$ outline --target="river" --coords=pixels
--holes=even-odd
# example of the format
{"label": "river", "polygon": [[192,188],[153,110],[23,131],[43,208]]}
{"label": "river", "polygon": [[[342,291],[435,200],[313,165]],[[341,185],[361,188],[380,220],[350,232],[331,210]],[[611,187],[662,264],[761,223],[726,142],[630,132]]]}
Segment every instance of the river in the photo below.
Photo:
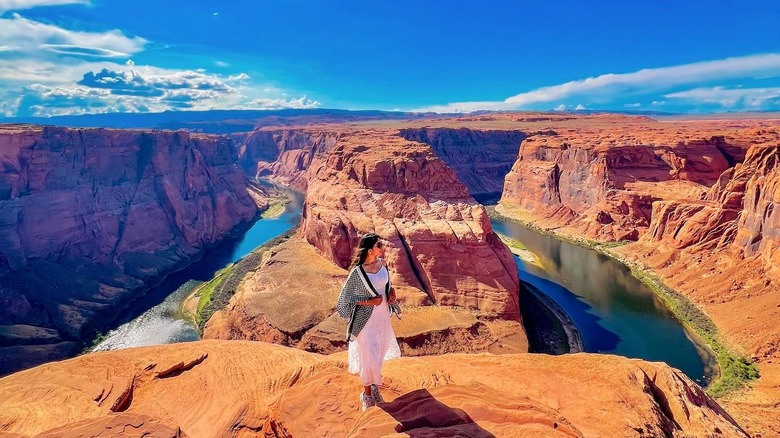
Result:
{"label": "river", "polygon": [[[707,352],[693,341],[688,332],[650,289],[636,279],[624,265],[591,249],[581,247],[532,231],[514,222],[492,219],[494,230],[521,242],[542,261],[543,269],[516,258],[520,279],[534,286],[553,300],[568,314],[582,336],[584,352],[605,353],[668,363],[680,370],[703,386],[710,377]],[[114,321],[114,328],[94,347],[93,351],[107,350],[199,340],[197,328],[180,310],[180,303],[202,282],[211,280],[217,271],[238,260],[260,245],[292,228],[300,221],[302,197],[295,195],[280,217],[259,220],[240,238],[226,242],[208,251],[202,259],[185,269],[172,274],[125,310]]]}
{"label": "river", "polygon": [[569,316],[581,333],[584,352],[607,353],[653,361],[661,361],[679,369],[703,387],[711,377],[709,353],[695,342],[682,323],[676,318],[653,291],[634,277],[626,266],[594,250],[571,244],[536,232],[514,222],[491,219],[495,231],[520,242],[541,260],[542,269],[515,256],[521,281],[529,283],[554,300]]}
{"label": "river", "polygon": [[135,301],[114,320],[113,328],[93,347],[92,351],[114,350],[141,346],[156,345],[199,340],[199,334],[193,322],[181,313],[180,307],[184,299],[201,283],[211,280],[218,271],[239,260],[259,246],[289,230],[300,222],[303,200],[302,195],[287,193],[292,200],[285,205],[285,210],[279,217],[258,219],[241,237],[227,241],[207,251],[203,258],[184,269],[170,275],[160,284]]}

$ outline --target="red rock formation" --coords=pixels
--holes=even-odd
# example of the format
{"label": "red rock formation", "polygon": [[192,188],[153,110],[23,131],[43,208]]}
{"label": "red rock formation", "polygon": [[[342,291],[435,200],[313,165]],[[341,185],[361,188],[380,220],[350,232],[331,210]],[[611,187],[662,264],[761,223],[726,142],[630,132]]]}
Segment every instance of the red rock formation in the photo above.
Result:
{"label": "red rock formation", "polygon": [[382,436],[398,434],[437,436],[563,436],[582,437],[647,436],[747,436],[726,412],[683,374],[664,365],[606,355],[453,355],[397,359],[386,364],[382,392],[388,403],[360,412],[358,403],[359,381],[345,372],[345,354],[322,356],[259,342],[205,341],[92,354],[60,363],[50,364],[0,379],[0,432],[22,436],[107,432],[127,426],[126,431],[154,431],[168,437],[179,428],[188,437],[243,436]]}
{"label": "red rock formation", "polygon": [[300,233],[325,256],[341,267],[347,267],[359,234],[371,231],[376,232],[389,242],[386,252],[396,285],[425,291],[433,300],[443,305],[455,305],[514,320],[519,320],[519,284],[516,267],[509,251],[493,232],[484,208],[474,201],[452,171],[433,154],[429,146],[407,141],[387,134],[369,132],[343,136],[338,146],[331,151],[310,182]]}
{"label": "red rock formation", "polygon": [[747,179],[742,210],[737,227],[737,232],[734,242],[734,247],[742,252],[745,257],[760,255],[768,266],[780,269],[780,143],[776,142],[774,144],[756,146],[750,149],[743,165],[737,167],[733,180]]}
{"label": "red rock formation", "polygon": [[413,129],[401,129],[400,135],[407,140],[425,143],[431,146],[433,150],[456,174],[474,197],[497,197],[502,193],[505,177],[516,160],[520,144],[528,135],[521,131],[483,130],[474,130],[466,128],[431,128]]}
{"label": "red rock formation", "polygon": [[[346,321],[334,313],[335,303],[348,272],[336,266],[331,261],[317,254],[314,248],[297,235],[283,243],[267,248],[260,258],[259,252],[241,260],[221,284],[226,285],[234,275],[243,276],[228,304],[209,319],[203,331],[203,339],[232,339],[270,342],[325,354],[341,351],[348,347],[345,339]],[[404,356],[461,352],[482,352],[507,353],[526,352],[528,348],[523,328],[518,320],[495,320],[466,309],[439,306],[405,307],[402,321],[391,317],[395,333]]]}
{"label": "red rock formation", "polygon": [[[771,322],[780,319],[780,218],[778,214],[780,170],[780,130],[777,120],[682,121],[658,123],[621,121],[610,126],[590,126],[584,118],[566,129],[550,124],[556,132],[567,132],[567,147],[584,149],[591,156],[570,167],[577,183],[573,190],[564,190],[565,155],[568,151],[556,137],[532,137],[524,142],[520,157],[508,179],[501,208],[508,214],[568,236],[604,240],[621,239],[615,230],[628,231],[624,224],[633,226],[635,243],[612,249],[620,257],[649,268],[670,287],[682,293],[710,315],[727,342],[750,355],[757,364],[762,377],[747,391],[730,397],[728,404],[736,407],[751,433],[777,435],[780,422],[776,409],[780,395],[776,362],[780,357],[780,327]],[[634,207],[620,205],[627,199],[638,200]],[[554,184],[556,172],[561,172],[560,183]],[[577,195],[566,201],[565,191]]]}
{"label": "red rock formation", "polygon": [[252,176],[269,177],[300,191],[305,191],[310,176],[308,170],[316,156],[323,154],[335,145],[339,135],[334,133],[311,131],[304,129],[295,130],[260,130],[245,134],[237,134],[233,136],[239,147],[239,161],[246,174]]}
{"label": "red rock formation", "polygon": [[[247,193],[243,178],[234,165],[236,157],[232,144],[225,138],[177,132],[152,132],[13,126],[0,130],[0,163],[4,170],[0,177],[0,268],[4,276],[0,290],[0,301],[10,305],[0,309],[0,325],[28,324],[56,328],[65,339],[78,340],[130,299],[133,291],[143,287],[144,282],[185,264],[225,237],[237,226],[253,220],[258,210]],[[4,352],[0,373],[13,369]]]}
{"label": "red rock formation", "polygon": [[619,128],[593,130],[585,129],[564,134],[546,133],[529,138],[523,142],[518,160],[507,177],[501,203],[503,208],[519,208],[533,211],[535,216],[540,216],[585,232],[588,237],[604,240],[636,240],[647,230],[652,214],[652,203],[665,197],[652,187],[664,183],[673,184],[676,191],[695,191],[698,184],[700,193],[714,183],[729,164],[722,150],[739,148],[725,142],[722,137],[686,140],[664,132],[629,133]]}
{"label": "red rock formation", "polygon": [[[430,146],[402,140],[395,130],[358,130],[339,127],[340,133],[302,129],[303,134],[254,132],[246,142],[258,146],[261,137],[268,144],[284,150],[287,138],[326,139],[307,147],[299,143],[295,151],[306,151],[308,159],[303,167],[273,164],[274,178],[300,178],[306,171],[310,176],[300,235],[323,255],[324,259],[294,239],[269,251],[260,265],[245,268],[250,271],[225,309],[215,314],[205,327],[205,338],[262,340],[324,353],[343,350],[345,324],[330,317],[346,272],[326,265],[334,263],[343,269],[347,267],[359,234],[375,230],[388,241],[386,255],[400,298],[408,305],[429,305],[432,301],[464,309],[466,313],[444,312],[433,317],[430,312],[410,310],[397,330],[405,354],[426,354],[456,351],[527,351],[527,339],[520,323],[517,270],[510,253],[493,232],[484,209],[476,203],[451,170],[431,152]],[[327,139],[340,139],[335,145],[327,145]],[[286,311],[291,305],[302,311]]]}

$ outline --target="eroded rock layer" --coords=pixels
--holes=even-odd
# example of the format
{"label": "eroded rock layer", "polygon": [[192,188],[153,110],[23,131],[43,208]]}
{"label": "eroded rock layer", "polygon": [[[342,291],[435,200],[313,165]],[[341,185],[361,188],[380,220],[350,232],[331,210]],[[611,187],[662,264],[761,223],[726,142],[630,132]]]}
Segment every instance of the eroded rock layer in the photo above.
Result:
{"label": "eroded rock layer", "polygon": [[602,355],[452,355],[397,359],[386,363],[382,390],[386,403],[361,413],[358,402],[359,381],[346,372],[345,354],[323,356],[264,343],[232,341],[203,341],[94,354],[59,363],[50,364],[0,379],[0,431],[22,437],[80,433],[93,436],[125,426],[127,432],[141,431],[171,437],[176,430],[189,437],[386,436],[400,433],[415,436],[585,437],[706,436],[747,437],[736,421],[683,374],[662,364]]}
{"label": "eroded rock layer", "polygon": [[484,130],[474,130],[466,128],[434,128],[412,129],[401,129],[400,135],[408,140],[425,143],[431,146],[435,154],[447,164],[464,184],[472,195],[479,198],[500,197],[504,184],[504,180],[517,158],[520,144],[528,135],[521,131]]}
{"label": "eroded rock layer", "polygon": [[[16,368],[20,357],[29,365],[37,361],[32,355],[41,354],[40,360],[66,356],[73,352],[74,345],[63,346],[62,341],[79,341],[130,299],[133,292],[144,287],[144,283],[185,264],[228,235],[234,228],[253,219],[258,209],[248,194],[242,175],[235,166],[236,154],[228,138],[189,134],[184,132],[151,132],[16,126],[0,129],[0,230],[0,347],[3,351],[0,374]],[[30,336],[14,336],[24,329]],[[41,344],[31,348],[24,348],[28,344]]]}
{"label": "eroded rock layer", "polygon": [[780,319],[780,225],[778,213],[780,166],[780,121],[771,118],[726,120],[674,120],[659,122],[637,118],[599,116],[565,121],[553,121],[545,125],[553,132],[525,139],[517,162],[507,178],[504,194],[498,211],[569,237],[603,241],[630,240],[635,242],[610,250],[619,257],[648,268],[710,315],[728,344],[755,360],[762,377],[747,391],[731,397],[752,433],[780,434],[777,404],[780,399],[776,362],[780,357],[780,328],[772,322]]}
{"label": "eroded rock layer", "polygon": [[[325,354],[341,351],[347,348],[345,336],[347,322],[334,314],[334,307],[347,272],[318,254],[313,247],[297,235],[280,244],[267,249],[259,263],[251,256],[238,263],[236,269],[248,272],[241,281],[227,306],[213,315],[204,327],[203,339],[232,339],[270,342]],[[475,352],[514,353],[527,351],[525,332],[519,320],[487,318],[479,312],[452,306],[411,306],[407,302],[404,306],[403,319],[390,318],[404,357],[459,352]]]}
{"label": "eroded rock layer", "polygon": [[239,161],[244,172],[249,176],[268,177],[300,191],[305,191],[310,177],[309,170],[315,158],[325,153],[334,146],[339,136],[337,132],[318,131],[301,128],[281,130],[267,129],[232,135],[238,146]]}
{"label": "eroded rock layer", "polygon": [[[385,252],[397,291],[407,310],[404,321],[397,329],[405,354],[427,354],[460,351],[527,351],[527,342],[519,314],[519,282],[511,254],[492,231],[486,212],[472,197],[450,168],[432,152],[429,145],[403,140],[395,129],[359,129],[340,126],[271,132],[256,131],[240,141],[247,161],[252,162],[260,156],[258,150],[273,150],[262,158],[270,160],[275,155],[279,161],[269,167],[261,160],[244,166],[248,169],[268,168],[268,177],[308,188],[299,236],[270,251],[237,288],[237,292],[225,309],[216,313],[205,327],[205,338],[262,340],[324,353],[345,349],[345,323],[331,314],[359,235],[377,231],[388,243]],[[436,302],[450,309],[434,314],[417,307],[428,306]],[[284,160],[288,152],[305,160]]]}
{"label": "eroded rock layer", "polygon": [[429,146],[411,142],[395,137],[368,132],[344,136],[338,146],[331,151],[309,183],[300,234],[327,258],[343,268],[347,267],[360,234],[374,231],[390,243],[385,251],[398,288],[410,287],[426,293],[431,300],[442,305],[454,305],[505,318],[519,319],[519,280],[511,254],[492,230],[485,209],[473,199],[451,170],[433,154]]}

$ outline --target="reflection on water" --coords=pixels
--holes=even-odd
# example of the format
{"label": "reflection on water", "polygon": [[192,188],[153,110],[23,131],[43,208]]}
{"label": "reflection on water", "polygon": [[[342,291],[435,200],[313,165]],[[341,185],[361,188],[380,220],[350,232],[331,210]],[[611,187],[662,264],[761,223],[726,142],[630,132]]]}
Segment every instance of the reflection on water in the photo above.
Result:
{"label": "reflection on water", "polygon": [[254,249],[299,224],[303,201],[302,196],[292,193],[287,193],[293,200],[286,205],[285,212],[278,217],[258,220],[242,237],[225,242],[206,252],[203,258],[183,270],[171,274],[159,285],[134,302],[113,321],[114,329],[109,331],[104,339],[95,346],[92,351],[113,350],[140,346],[155,345],[198,340],[198,333],[193,323],[179,312],[180,305],[193,289],[203,282],[211,280],[218,271],[237,261]]}
{"label": "reflection on water", "polygon": [[521,242],[542,260],[543,269],[525,263],[517,257],[520,279],[533,285],[556,301],[569,315],[582,334],[585,352],[609,353],[652,361],[662,361],[679,369],[701,385],[709,380],[710,369],[706,368],[706,354],[694,343],[685,329],[652,291],[632,275],[627,267],[593,250],[577,246],[535,232],[515,223],[492,219],[494,230]]}
{"label": "reflection on water", "polygon": [[195,287],[202,282],[194,280],[189,280],[178,288],[174,293],[165,298],[163,302],[153,307],[136,318],[109,332],[106,338],[94,347],[93,351],[117,350],[127,348],[199,340],[198,331],[191,322],[180,317],[179,312],[179,305]]}

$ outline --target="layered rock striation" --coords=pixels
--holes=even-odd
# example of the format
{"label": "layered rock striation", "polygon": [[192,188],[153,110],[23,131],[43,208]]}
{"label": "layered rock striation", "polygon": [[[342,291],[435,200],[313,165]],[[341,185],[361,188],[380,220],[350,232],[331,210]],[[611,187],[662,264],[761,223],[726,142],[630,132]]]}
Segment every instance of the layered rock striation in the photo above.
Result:
{"label": "layered rock striation", "polygon": [[346,354],[324,356],[258,342],[205,341],[92,354],[56,364],[50,364],[0,379],[0,431],[22,437],[84,434],[92,436],[119,431],[145,436],[187,436],[192,438],[222,436],[382,436],[400,434],[434,436],[525,436],[586,437],[705,436],[744,437],[748,434],[713,400],[683,374],[665,365],[611,356],[583,354],[558,356],[520,354],[508,355],[454,355],[399,359],[386,363],[382,390],[386,403],[361,413],[358,400],[359,381],[346,373]]}
{"label": "layered rock striation", "polygon": [[305,193],[310,176],[309,170],[315,158],[324,154],[336,144],[339,136],[337,132],[320,131],[301,128],[297,129],[267,129],[231,135],[238,146],[238,154],[239,162],[243,170],[248,176],[269,178]]}
{"label": "layered rock striation", "polygon": [[524,141],[518,160],[508,176],[499,211],[569,237],[601,241],[628,240],[636,242],[611,249],[614,255],[647,268],[660,277],[666,285],[680,292],[711,317],[727,343],[752,358],[763,377],[750,390],[733,396],[740,414],[758,433],[779,434],[776,406],[779,399],[776,362],[780,355],[780,328],[771,322],[780,318],[779,223],[778,223],[780,130],[777,120],[671,121],[659,122],[623,120],[610,126],[592,126],[587,119],[564,126],[549,125],[556,135],[535,136]]}
{"label": "layered rock striation", "polygon": [[[237,155],[228,138],[176,132],[152,132],[20,126],[9,126],[0,130],[0,239],[0,303],[0,346],[3,351],[0,373],[19,368],[18,358],[25,365],[73,353],[74,344],[59,341],[79,341],[89,336],[150,281],[185,265],[231,233],[236,227],[254,220],[258,209],[248,194],[243,177],[235,164]],[[53,357],[40,352],[49,348]],[[27,335],[11,336],[25,331]]]}
{"label": "layered rock striation", "polygon": [[433,154],[429,146],[390,137],[367,134],[358,134],[345,138],[327,157],[309,184],[300,234],[326,257],[342,268],[348,267],[359,236],[366,232],[376,232],[389,242],[386,252],[396,285],[424,291],[431,301],[444,305],[454,305],[508,318],[519,318],[517,271],[510,252],[492,230],[485,209],[474,201],[452,170]]}
{"label": "layered rock striation", "polygon": [[664,132],[630,133],[618,128],[591,130],[586,129],[564,134],[554,132],[533,136],[523,142],[518,159],[506,179],[505,189],[500,202],[502,207],[529,210],[535,215],[583,231],[588,237],[603,240],[636,240],[648,229],[653,213],[653,202],[665,199],[699,198],[729,167],[729,159],[734,160],[734,155],[725,156],[722,151],[741,148],[717,136],[700,139],[678,139]]}
{"label": "layered rock striation", "polygon": [[[305,132],[309,139],[338,138],[336,143],[324,149],[316,142],[308,147],[312,161],[308,166],[307,191],[299,237],[271,250],[242,282],[227,307],[213,316],[204,329],[205,338],[263,340],[325,353],[345,349],[344,332],[347,325],[332,314],[359,236],[367,232],[376,232],[388,242],[385,251],[393,282],[409,312],[397,331],[405,354],[427,354],[457,351],[527,351],[527,340],[520,320],[517,270],[510,252],[492,230],[485,209],[475,201],[451,169],[433,153],[429,145],[403,140],[395,130],[347,129],[341,131]],[[447,310],[433,312],[418,309],[435,303]]]}
{"label": "layered rock striation", "polygon": [[477,130],[466,128],[409,128],[400,130],[400,135],[405,139],[430,145],[436,155],[451,168],[473,196],[478,199],[498,199],[502,192],[505,178],[516,160],[521,142],[529,135],[524,132],[517,130]]}

